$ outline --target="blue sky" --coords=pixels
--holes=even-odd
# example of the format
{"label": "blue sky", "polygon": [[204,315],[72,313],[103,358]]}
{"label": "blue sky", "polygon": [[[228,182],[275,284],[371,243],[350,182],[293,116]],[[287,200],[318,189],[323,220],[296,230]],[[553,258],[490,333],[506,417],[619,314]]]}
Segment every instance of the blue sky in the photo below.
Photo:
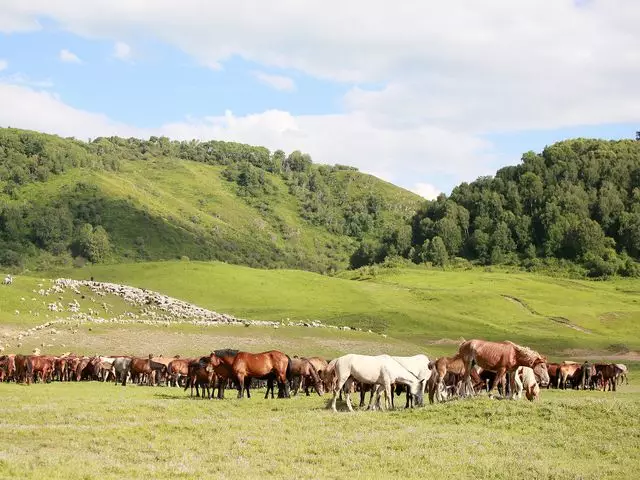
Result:
{"label": "blue sky", "polygon": [[[522,153],[571,137],[632,138],[640,126],[640,100],[635,78],[640,78],[640,37],[635,26],[640,18],[640,8],[624,0],[611,0],[620,10],[612,13],[606,2],[523,1],[516,9],[507,1],[496,0],[481,8],[469,0],[463,13],[443,3],[432,3],[423,22],[414,11],[426,8],[421,2],[407,2],[407,11],[393,11],[358,0],[329,17],[321,14],[324,3],[309,2],[307,8],[276,0],[268,8],[255,2],[252,9],[206,6],[194,0],[156,2],[153,9],[139,8],[123,0],[90,5],[74,0],[54,3],[9,1],[0,7],[0,104],[0,125],[30,128],[81,138],[115,134],[142,136],[164,134],[174,138],[225,139],[309,152],[317,162],[350,164],[429,197],[518,161]],[[596,27],[600,35],[597,42],[588,32]]]}

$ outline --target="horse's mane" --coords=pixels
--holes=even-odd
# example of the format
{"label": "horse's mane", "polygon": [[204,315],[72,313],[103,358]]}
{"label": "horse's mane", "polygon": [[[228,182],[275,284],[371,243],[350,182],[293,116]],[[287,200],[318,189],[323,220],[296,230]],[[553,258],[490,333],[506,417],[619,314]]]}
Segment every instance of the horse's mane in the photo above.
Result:
{"label": "horse's mane", "polygon": [[513,346],[513,347],[519,355],[532,362],[539,359],[544,358],[539,353],[529,348],[515,343],[510,341],[504,342]]}
{"label": "horse's mane", "polygon": [[219,357],[228,356],[234,357],[238,354],[239,350],[231,349],[226,348],[228,349],[224,349],[214,350],[214,354]]}

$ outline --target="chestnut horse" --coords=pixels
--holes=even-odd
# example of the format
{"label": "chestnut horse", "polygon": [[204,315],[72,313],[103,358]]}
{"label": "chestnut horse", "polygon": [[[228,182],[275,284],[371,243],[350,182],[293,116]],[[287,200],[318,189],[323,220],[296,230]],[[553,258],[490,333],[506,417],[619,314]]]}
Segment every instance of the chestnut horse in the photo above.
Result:
{"label": "chestnut horse", "polygon": [[[225,387],[229,381],[234,379],[232,366],[236,356],[239,353],[238,350],[228,349],[219,349],[211,353],[209,357],[209,362],[218,379],[218,390],[217,399],[223,399]],[[245,386],[247,393],[247,395],[250,399],[250,380],[248,377],[245,382]]]}
{"label": "chestnut horse", "polygon": [[244,393],[246,388],[245,383],[246,379],[250,378],[267,379],[275,379],[278,383],[280,388],[284,388],[284,396],[288,399],[289,395],[288,381],[291,377],[291,359],[285,354],[279,351],[273,350],[256,354],[245,352],[239,352],[235,357],[231,368],[233,376],[237,382],[238,392],[238,398],[244,398]]}
{"label": "chestnut horse", "polygon": [[509,341],[499,342],[493,342],[477,339],[462,342],[457,353],[462,357],[465,367],[464,389],[466,395],[474,395],[473,386],[471,382],[471,374],[474,363],[479,365],[483,369],[492,371],[496,373],[496,378],[488,393],[492,393],[494,387],[501,382],[507,371],[511,372],[521,365],[534,368],[542,378],[542,384],[549,381],[546,364],[546,358],[533,350]]}
{"label": "chestnut horse", "polygon": [[294,389],[293,395],[296,396],[300,388],[304,388],[305,394],[309,397],[309,389],[310,383],[314,387],[318,395],[322,396],[324,393],[324,386],[321,377],[313,364],[308,358],[300,358],[294,357],[291,361],[291,376],[293,379],[297,378],[299,380]]}

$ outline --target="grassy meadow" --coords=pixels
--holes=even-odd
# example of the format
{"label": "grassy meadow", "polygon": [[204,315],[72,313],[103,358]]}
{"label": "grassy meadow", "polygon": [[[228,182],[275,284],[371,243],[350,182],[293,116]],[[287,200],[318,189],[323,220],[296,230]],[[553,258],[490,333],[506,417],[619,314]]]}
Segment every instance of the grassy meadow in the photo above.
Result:
{"label": "grassy meadow", "polygon": [[[333,413],[325,409],[329,396],[300,397],[286,400],[264,400],[259,390],[251,400],[237,400],[231,391],[224,401],[190,399],[180,388],[119,386],[94,382],[23,385],[0,384],[4,415],[0,416],[0,478],[217,478],[345,478],[547,478],[566,479],[636,478],[640,454],[640,390],[634,378],[640,346],[640,281],[589,282],[502,271],[438,271],[419,268],[345,272],[337,278],[293,270],[257,270],[233,265],[192,261],[100,266],[53,272],[43,276],[18,275],[12,286],[0,286],[0,334],[7,351],[27,353],[36,347],[51,355],[69,351],[80,353],[199,355],[224,346],[257,352],[275,348],[291,354],[334,356],[350,352],[406,354],[425,353],[432,357],[454,353],[460,338],[512,339],[532,346],[554,359],[615,359],[631,366],[631,384],[614,393],[543,390],[540,403],[492,400],[482,397],[405,411]],[[49,288],[55,276],[111,281],[151,289],[221,312],[258,320],[319,320],[332,325],[359,327],[360,331],[299,327],[217,326],[72,323],[55,325],[17,340],[20,331],[69,314],[49,312],[47,303],[79,301],[82,313],[92,309],[107,319],[141,311],[115,296],[93,298],[89,289],[41,296],[37,290]]]}
{"label": "grassy meadow", "polygon": [[565,354],[571,351],[596,351],[609,355],[640,350],[640,281],[624,279],[600,282],[551,277],[520,272],[472,270],[466,271],[444,271],[421,268],[379,269],[375,275],[367,275],[367,270],[343,273],[339,278],[292,270],[262,270],[216,262],[182,262],[176,261],[91,267],[55,272],[62,276],[84,279],[94,276],[96,280],[118,282],[158,291],[213,310],[251,319],[266,320],[318,320],[330,324],[371,330],[420,347],[456,344],[460,338],[512,339],[535,347],[548,354]]}
{"label": "grassy meadow", "polygon": [[260,390],[250,399],[238,400],[231,391],[223,401],[191,399],[180,388],[117,386],[97,382],[24,386],[12,384],[0,384],[4,407],[0,422],[3,442],[0,451],[0,478],[47,479],[196,478],[442,478],[505,478],[612,479],[637,478],[637,466],[640,461],[640,391],[632,379],[632,385],[622,387],[616,393],[543,390],[540,403],[491,400],[485,397],[393,412],[331,412],[324,409],[329,396],[298,397],[282,400],[264,400]]}

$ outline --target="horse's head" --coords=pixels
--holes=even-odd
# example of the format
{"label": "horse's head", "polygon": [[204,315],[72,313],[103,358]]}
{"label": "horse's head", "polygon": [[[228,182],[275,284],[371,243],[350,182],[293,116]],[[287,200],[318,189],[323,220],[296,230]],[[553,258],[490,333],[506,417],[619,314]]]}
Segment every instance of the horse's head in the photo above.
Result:
{"label": "horse's head", "polygon": [[534,365],[533,370],[537,380],[543,386],[549,385],[550,379],[547,364],[546,365],[546,358],[545,361],[542,361]]}
{"label": "horse's head", "polygon": [[529,390],[528,388],[525,393],[526,398],[530,401],[539,400],[540,388],[538,384],[535,384],[533,388]]}

